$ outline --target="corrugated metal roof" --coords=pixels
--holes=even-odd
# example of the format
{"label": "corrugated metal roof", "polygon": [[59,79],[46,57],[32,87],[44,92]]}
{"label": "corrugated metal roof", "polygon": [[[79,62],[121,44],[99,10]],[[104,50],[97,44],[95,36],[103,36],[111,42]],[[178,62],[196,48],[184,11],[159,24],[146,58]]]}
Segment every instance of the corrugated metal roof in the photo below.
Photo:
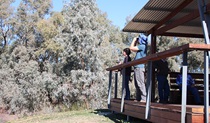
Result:
{"label": "corrugated metal roof", "polygon": [[[201,23],[199,16],[198,5],[197,0],[149,0],[148,2],[136,15],[124,28],[123,31],[126,32],[130,32],[145,33],[150,34],[153,32],[150,30],[158,30],[162,28],[162,30],[160,32],[156,32],[156,35],[175,35],[182,34],[184,35],[191,34],[191,36],[195,35],[195,37],[199,35],[203,35]],[[177,23],[184,20],[185,23],[182,22],[175,26],[174,27],[173,23]],[[207,5],[210,6],[210,0],[207,0]],[[174,28],[169,27],[165,27],[165,26],[169,26],[168,25],[173,27]],[[161,32],[163,29],[164,30],[165,31]],[[165,20],[164,22],[162,21]]]}

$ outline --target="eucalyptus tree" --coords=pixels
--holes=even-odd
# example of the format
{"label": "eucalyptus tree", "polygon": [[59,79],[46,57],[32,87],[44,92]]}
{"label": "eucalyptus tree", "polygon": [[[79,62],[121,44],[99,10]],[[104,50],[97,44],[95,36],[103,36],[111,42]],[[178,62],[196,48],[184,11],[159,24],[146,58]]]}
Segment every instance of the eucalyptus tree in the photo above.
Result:
{"label": "eucalyptus tree", "polygon": [[107,27],[104,26],[103,23],[99,23],[101,16],[97,7],[94,0],[86,0],[88,1],[83,0],[77,1],[79,0],[73,0],[66,6],[65,6],[63,11],[65,23],[63,27],[62,34],[62,44],[64,47],[64,54],[67,58],[65,61],[70,64],[70,70],[73,69],[75,70],[80,69],[93,72],[98,71],[96,70],[102,66],[98,66],[95,64],[101,63],[97,61],[99,60],[100,61],[99,57],[99,52],[102,52],[104,48],[107,48],[101,46],[105,38],[110,38],[108,34]]}
{"label": "eucalyptus tree", "polygon": [[[37,30],[42,37],[43,41],[40,45],[39,49],[35,52],[36,56],[38,56],[40,60],[40,67],[41,71],[45,71],[44,68],[44,67],[46,68],[48,66],[48,69],[52,68],[52,71],[50,72],[55,72],[57,68],[56,66],[58,66],[59,56],[63,49],[57,41],[56,43],[56,36],[59,34],[61,26],[63,25],[63,16],[62,14],[58,12],[54,12],[51,17],[47,19],[43,19],[38,21],[36,27],[37,25]],[[48,60],[50,64],[53,64],[53,68],[48,65],[44,63],[47,63],[44,61]]]}
{"label": "eucalyptus tree", "polygon": [[48,15],[50,11],[51,5],[51,0],[22,0],[17,10],[16,18],[15,29],[17,36],[18,43],[27,46],[34,47],[38,47],[42,41],[43,40],[36,28],[36,24],[40,19],[44,19],[46,15]]}
{"label": "eucalyptus tree", "polygon": [[[44,16],[49,13],[49,9],[51,4],[49,0],[40,1],[34,0],[35,1],[27,0],[22,0],[16,12],[17,12],[13,22],[13,28],[12,28],[15,32],[13,43],[9,51],[1,55],[0,60],[1,65],[0,66],[1,70],[0,75],[0,89],[0,105],[6,107],[10,113],[26,113],[31,112],[38,111],[42,109],[42,107],[48,107],[53,101],[52,97],[53,95],[53,91],[56,90],[57,86],[60,82],[60,77],[53,73],[49,71],[41,72],[39,65],[39,60],[35,53],[43,47],[45,46],[41,45],[55,37],[50,34],[57,34],[57,30],[55,31],[54,25],[59,25],[60,23],[55,19],[53,20],[57,22],[48,21],[53,24],[48,27],[45,22],[46,21]],[[48,30],[46,32],[40,29],[40,25],[41,26]],[[57,48],[59,46],[53,46]],[[45,49],[50,49],[49,47]],[[51,66],[47,68],[52,68]]]}
{"label": "eucalyptus tree", "polygon": [[[40,60],[45,61],[43,60],[52,55],[46,51],[50,51],[50,49],[46,48],[46,44],[53,44],[50,46],[57,47],[55,46],[56,44],[51,40],[57,33],[56,28],[47,18],[46,20],[47,15],[49,15],[51,11],[50,11],[52,7],[52,1],[50,0],[22,0],[20,3],[16,13],[16,19],[14,29],[16,33],[16,45],[23,45],[27,47],[28,48],[28,52],[33,55],[35,54],[36,56],[36,60]],[[43,62],[40,62],[39,67],[40,65],[40,69],[44,69],[41,67],[43,66]],[[51,53],[51,54],[55,55],[52,53]],[[43,26],[42,28],[40,27]],[[53,43],[48,43],[51,42]],[[47,53],[47,57],[46,56]]]}
{"label": "eucalyptus tree", "polygon": [[[63,10],[64,20],[64,24],[61,33],[57,38],[56,36],[56,41],[59,42],[64,49],[60,59],[64,65],[63,70],[65,74],[65,81],[64,85],[59,87],[58,96],[61,92],[63,96],[62,99],[65,99],[64,103],[70,107],[73,103],[77,104],[82,103],[88,108],[95,108],[103,106],[105,102],[107,94],[108,80],[107,72],[105,70],[108,66],[114,63],[118,59],[118,55],[116,52],[114,44],[115,37],[111,38],[111,35],[109,31],[109,27],[111,26],[110,21],[107,20],[106,15],[99,10],[96,4],[95,0],[72,0],[67,4],[65,5]],[[64,88],[65,85],[69,88]],[[95,101],[99,99],[101,101]]]}
{"label": "eucalyptus tree", "polygon": [[[15,39],[9,52],[1,56],[0,61],[1,65],[0,78],[0,103],[8,109],[10,113],[23,113],[38,111],[43,108],[47,108],[53,105],[62,103],[71,108],[75,104],[79,106],[83,103],[86,108],[101,108],[106,103],[108,82],[108,74],[105,70],[108,66],[113,66],[119,58],[119,48],[117,48],[122,40],[122,36],[119,29],[113,26],[104,13],[99,10],[94,0],[73,0],[65,6],[62,13],[55,13],[47,19],[44,15],[48,14],[51,3],[49,4],[50,0],[39,1],[35,0],[22,0],[15,16],[16,21],[14,23]],[[59,74],[55,74],[53,65],[57,65],[57,70]]]}
{"label": "eucalyptus tree", "polygon": [[2,52],[1,50],[3,50],[8,44],[12,40],[13,36],[12,30],[13,24],[12,17],[13,19],[13,9],[11,5],[14,1],[15,0],[1,0],[0,3],[0,53]]}
{"label": "eucalyptus tree", "polygon": [[[20,45],[17,45],[12,51],[8,57],[9,57],[8,63],[1,66],[0,77],[0,103],[1,107],[5,108],[7,109],[9,113],[13,113],[19,115],[25,115],[48,108],[52,105],[53,101],[54,91],[56,92],[57,88],[62,79],[55,74],[48,72],[40,72],[40,70],[37,62],[34,56],[31,56],[28,51],[28,48],[24,46]],[[3,59],[0,59],[0,64],[2,60]]]}

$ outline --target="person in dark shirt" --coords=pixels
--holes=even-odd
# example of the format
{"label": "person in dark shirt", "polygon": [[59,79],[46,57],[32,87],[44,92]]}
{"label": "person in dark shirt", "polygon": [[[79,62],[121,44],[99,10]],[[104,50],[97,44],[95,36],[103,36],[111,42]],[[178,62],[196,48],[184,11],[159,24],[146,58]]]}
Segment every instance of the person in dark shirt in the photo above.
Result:
{"label": "person in dark shirt", "polygon": [[[125,88],[126,92],[125,99],[128,100],[130,99],[130,95],[129,82],[131,75],[131,68],[132,70],[131,65],[130,67],[126,67],[125,70]],[[131,52],[129,48],[124,48],[126,49],[123,49],[124,60],[123,63],[126,63],[131,61],[131,57],[129,56]]]}
{"label": "person in dark shirt", "polygon": [[170,91],[168,82],[167,77],[170,70],[169,71],[168,65],[168,61],[167,63],[166,59],[162,59],[154,62],[154,67],[157,69],[156,78],[157,76],[158,86],[159,102],[162,103],[168,103],[168,100]]}

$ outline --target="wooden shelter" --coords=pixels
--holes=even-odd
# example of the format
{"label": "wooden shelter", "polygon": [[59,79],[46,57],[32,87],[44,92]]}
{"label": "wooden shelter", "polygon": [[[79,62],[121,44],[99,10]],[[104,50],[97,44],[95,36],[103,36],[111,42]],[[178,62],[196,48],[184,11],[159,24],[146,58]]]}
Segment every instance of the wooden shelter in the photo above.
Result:
{"label": "wooden shelter", "polygon": [[[151,36],[151,54],[145,57],[128,63],[115,66],[106,69],[110,72],[109,77],[108,106],[109,110],[120,112],[127,115],[147,120],[153,122],[164,122],[168,123],[175,122],[183,122],[181,123],[190,122],[202,122],[209,123],[209,58],[210,44],[209,40],[210,24],[210,0],[149,0],[148,2],[136,15],[124,28],[123,31],[127,32],[144,33]],[[187,53],[193,50],[199,50],[204,51],[204,59],[205,63],[204,74],[204,105],[199,107],[200,106],[190,106],[186,104],[186,91],[187,84],[183,83],[182,88],[182,100],[181,105],[162,105],[153,103],[155,90],[154,87],[154,71],[152,68],[152,61],[159,60],[159,59],[173,56],[183,54],[183,82],[187,80]],[[117,87],[115,85],[115,94],[114,98],[111,97],[112,87],[111,88],[112,78],[112,71],[123,69],[123,74],[126,67],[142,63],[147,63],[147,96],[147,100],[146,104],[137,104],[130,101],[124,100],[124,92],[121,99],[117,99],[116,91]],[[204,38],[206,42],[199,44],[188,44],[162,52],[156,53],[156,36],[170,36],[181,37]],[[117,76],[116,74],[115,82],[117,83]],[[122,86],[122,93],[125,86]],[[123,79],[122,85],[124,85],[124,77]]]}

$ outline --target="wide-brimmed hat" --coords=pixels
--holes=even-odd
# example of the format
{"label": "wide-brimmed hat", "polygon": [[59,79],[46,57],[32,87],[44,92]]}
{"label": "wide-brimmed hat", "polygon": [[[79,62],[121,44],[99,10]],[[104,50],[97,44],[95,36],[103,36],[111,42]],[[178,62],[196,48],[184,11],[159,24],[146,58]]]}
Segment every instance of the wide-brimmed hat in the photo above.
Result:
{"label": "wide-brimmed hat", "polygon": [[141,34],[140,36],[139,34],[139,43],[142,44],[147,44],[147,37],[145,35]]}

